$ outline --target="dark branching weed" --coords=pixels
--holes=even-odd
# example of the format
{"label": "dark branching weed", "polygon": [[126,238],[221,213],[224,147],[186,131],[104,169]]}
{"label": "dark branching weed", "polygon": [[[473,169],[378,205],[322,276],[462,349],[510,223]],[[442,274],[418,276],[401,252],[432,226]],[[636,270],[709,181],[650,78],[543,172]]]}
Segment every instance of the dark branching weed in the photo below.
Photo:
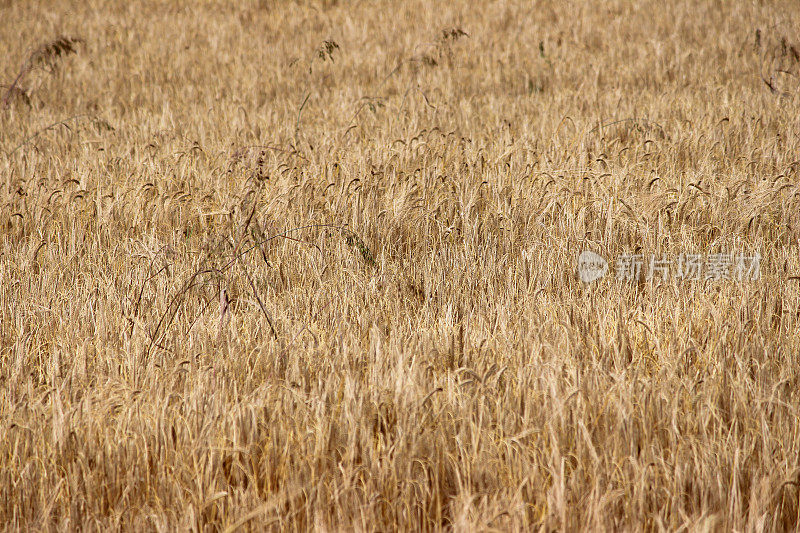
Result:
{"label": "dark branching weed", "polygon": [[342,228],[342,234],[345,240],[345,243],[349,246],[354,247],[358,250],[366,264],[373,266],[376,264],[374,257],[370,249],[356,233],[346,228]]}
{"label": "dark branching weed", "polygon": [[334,60],[333,52],[339,49],[339,45],[335,41],[329,40],[325,40],[317,51],[317,57],[324,61],[329,60],[334,63]]}
{"label": "dark branching weed", "polygon": [[72,37],[60,37],[42,44],[31,53],[21,67],[16,77],[8,87],[3,98],[3,107],[9,106],[12,97],[24,95],[23,101],[30,105],[29,93],[18,87],[29,73],[37,69],[41,69],[52,74],[57,68],[61,60],[66,56],[77,53],[79,45],[84,43],[84,39]]}
{"label": "dark branching weed", "polygon": [[68,55],[77,53],[78,46],[85,42],[84,39],[71,37],[61,37],[44,44],[37,48],[31,55],[28,62],[32,68],[39,67],[51,71],[56,68],[60,59]]}
{"label": "dark branching weed", "polygon": [[452,28],[450,29],[446,29],[441,31],[441,39],[444,43],[444,41],[455,41],[463,37],[469,37],[469,35],[460,28]]}

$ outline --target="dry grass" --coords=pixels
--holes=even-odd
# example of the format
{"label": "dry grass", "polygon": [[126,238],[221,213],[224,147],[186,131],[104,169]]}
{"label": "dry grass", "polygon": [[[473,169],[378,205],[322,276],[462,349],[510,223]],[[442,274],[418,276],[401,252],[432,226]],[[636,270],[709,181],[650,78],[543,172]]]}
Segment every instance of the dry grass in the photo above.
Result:
{"label": "dry grass", "polygon": [[[0,2],[3,93],[0,176],[0,524],[12,529],[161,530],[616,530],[794,530],[800,515],[800,186],[800,6],[794,2],[498,2],[439,4],[416,2],[118,2]],[[680,253],[760,252],[762,279],[626,283],[610,276],[586,286],[576,278],[576,257],[586,248],[612,259],[628,251],[676,258]]]}

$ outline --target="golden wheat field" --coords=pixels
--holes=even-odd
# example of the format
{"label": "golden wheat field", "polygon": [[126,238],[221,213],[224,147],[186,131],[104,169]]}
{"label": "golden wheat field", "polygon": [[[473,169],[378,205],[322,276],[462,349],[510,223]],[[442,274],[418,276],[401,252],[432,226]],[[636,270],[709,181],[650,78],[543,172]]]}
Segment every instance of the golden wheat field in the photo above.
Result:
{"label": "golden wheat field", "polygon": [[[0,530],[287,531],[793,531],[800,518],[800,4],[792,1],[402,2],[395,1],[0,1],[0,476]],[[583,251],[593,260],[594,281],[583,280]]]}

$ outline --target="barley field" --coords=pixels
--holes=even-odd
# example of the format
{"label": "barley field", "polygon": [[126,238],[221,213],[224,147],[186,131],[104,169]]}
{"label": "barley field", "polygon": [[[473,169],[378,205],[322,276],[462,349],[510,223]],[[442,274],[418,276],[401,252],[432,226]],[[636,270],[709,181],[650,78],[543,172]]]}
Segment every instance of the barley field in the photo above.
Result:
{"label": "barley field", "polygon": [[[418,1],[34,1],[0,0],[0,393],[0,530],[105,531],[793,531],[800,519],[800,4],[792,1]],[[593,282],[582,279],[583,251],[596,259]]]}

